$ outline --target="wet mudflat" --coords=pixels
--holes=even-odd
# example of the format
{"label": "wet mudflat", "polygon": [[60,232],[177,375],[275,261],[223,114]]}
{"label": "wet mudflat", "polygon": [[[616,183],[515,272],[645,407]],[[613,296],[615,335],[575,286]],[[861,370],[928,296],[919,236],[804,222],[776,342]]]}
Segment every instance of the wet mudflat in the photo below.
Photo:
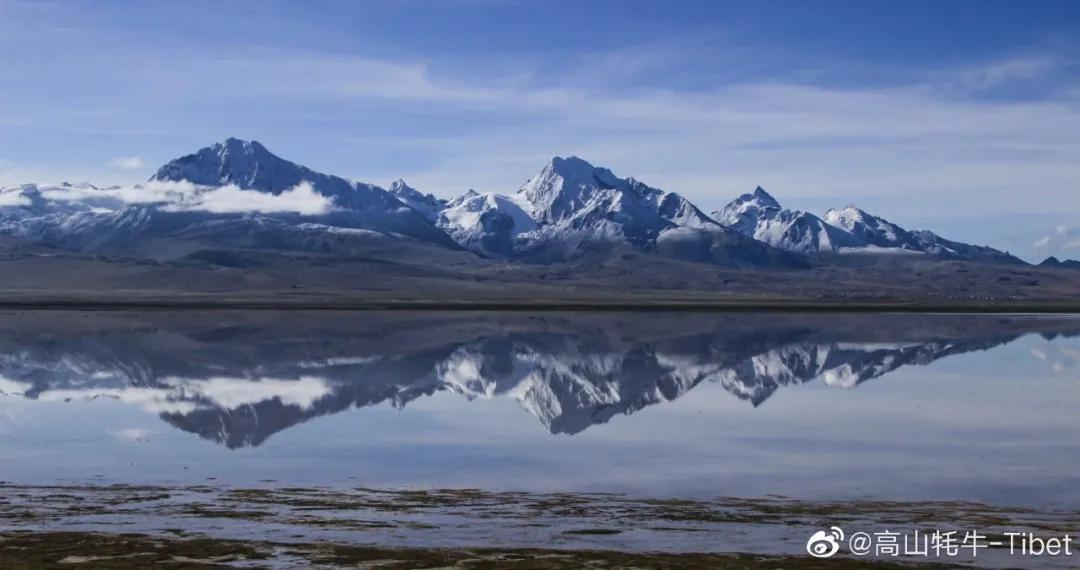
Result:
{"label": "wet mudflat", "polygon": [[[812,502],[776,497],[755,499],[721,498],[710,500],[651,499],[612,494],[489,492],[473,489],[409,490],[286,488],[224,488],[214,485],[178,487],[118,485],[100,486],[43,486],[4,484],[0,518],[4,525],[0,561],[36,556],[56,562],[121,564],[170,557],[179,562],[242,565],[261,560],[268,564],[356,562],[370,559],[403,564],[515,566],[562,568],[591,561],[601,566],[639,565],[648,566],[738,564],[758,559],[791,568],[791,559],[801,558],[804,540],[817,529],[837,525],[849,528],[886,528],[904,533],[927,528],[963,530],[979,528],[993,537],[1018,530],[1044,536],[1080,532],[1080,512],[1004,508],[975,503],[870,501]],[[977,553],[979,565],[1009,565],[1012,557],[1003,550]],[[924,563],[975,563],[974,556],[920,560]],[[184,554],[199,551],[199,558]]]}
{"label": "wet mudflat", "polygon": [[709,569],[763,568],[770,569],[822,569],[907,568],[907,565],[853,560],[742,554],[727,555],[711,554],[628,553],[596,550],[590,551],[479,548],[471,549],[397,549],[324,543],[314,544],[279,544],[260,542],[81,533],[0,533],[0,561],[7,568],[77,568],[82,567],[128,569],[159,565],[177,568],[230,568],[319,567],[382,568],[405,570],[420,568],[489,568],[555,570],[587,568],[676,568]]}

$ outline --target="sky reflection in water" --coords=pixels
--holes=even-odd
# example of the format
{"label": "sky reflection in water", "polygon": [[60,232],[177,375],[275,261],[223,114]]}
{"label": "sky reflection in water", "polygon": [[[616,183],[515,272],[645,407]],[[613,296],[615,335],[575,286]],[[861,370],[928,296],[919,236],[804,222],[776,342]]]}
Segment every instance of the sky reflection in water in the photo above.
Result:
{"label": "sky reflection in water", "polygon": [[545,491],[617,491],[650,496],[759,496],[774,494],[803,498],[967,499],[1017,505],[1080,506],[1080,446],[1074,437],[1080,357],[1080,319],[1069,317],[938,316],[916,315],[651,314],[307,313],[9,313],[0,319],[0,480],[42,483],[57,481],[200,482],[210,477],[229,484],[360,485],[375,487],[472,487]]}

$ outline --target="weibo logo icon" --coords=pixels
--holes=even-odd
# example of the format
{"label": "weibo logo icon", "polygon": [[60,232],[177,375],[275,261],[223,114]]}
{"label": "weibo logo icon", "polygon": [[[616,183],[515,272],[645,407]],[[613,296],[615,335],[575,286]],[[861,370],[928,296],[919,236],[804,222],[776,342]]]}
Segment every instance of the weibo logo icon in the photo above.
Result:
{"label": "weibo logo icon", "polygon": [[806,551],[812,556],[818,558],[829,558],[838,552],[840,546],[840,542],[844,540],[844,533],[839,527],[834,526],[827,530],[820,530],[811,535],[806,545]]}

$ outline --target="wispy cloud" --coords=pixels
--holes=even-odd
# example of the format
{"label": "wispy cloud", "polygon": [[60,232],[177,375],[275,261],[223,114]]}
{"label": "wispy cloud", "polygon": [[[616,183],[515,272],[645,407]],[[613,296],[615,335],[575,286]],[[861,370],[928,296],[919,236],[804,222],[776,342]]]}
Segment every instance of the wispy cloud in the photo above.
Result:
{"label": "wispy cloud", "polygon": [[[445,198],[470,188],[509,193],[553,155],[575,154],[667,189],[679,191],[709,210],[762,183],[789,205],[817,211],[852,201],[907,226],[927,226],[949,237],[998,244],[1019,232],[1016,227],[993,228],[992,217],[1025,216],[1049,225],[1079,214],[1080,91],[1071,49],[1021,49],[1001,57],[932,66],[899,66],[868,81],[853,80],[848,65],[863,67],[872,61],[820,61],[780,53],[793,47],[782,42],[722,45],[719,33],[691,37],[623,38],[611,52],[560,53],[549,61],[504,56],[497,64],[472,66],[456,54],[409,52],[409,46],[252,41],[243,35],[145,43],[142,50],[130,50],[130,38],[79,24],[78,9],[66,9],[50,16],[63,40],[44,45],[40,26],[31,34],[13,25],[0,38],[0,46],[38,46],[37,57],[0,59],[0,77],[19,78],[22,89],[0,91],[0,106],[7,115],[29,121],[21,132],[42,133],[40,145],[51,153],[58,137],[82,153],[95,151],[98,139],[115,144],[82,164],[101,164],[120,153],[170,157],[225,135],[257,138],[285,156],[321,170],[371,181],[405,178]],[[224,190],[204,205],[225,208],[247,198]],[[302,193],[287,197],[304,209],[321,207]],[[1023,97],[1004,97],[1016,86],[1027,88]],[[773,72],[776,60],[802,61]],[[1022,234],[1028,251],[1038,235]],[[724,65],[698,66],[706,60],[723,59]],[[51,64],[49,74],[40,73],[42,59]],[[967,212],[964,223],[955,220],[954,212]],[[114,165],[103,176],[124,174]],[[64,89],[56,89],[56,76],[64,77]]]}
{"label": "wispy cloud", "polygon": [[988,89],[1018,81],[1028,81],[1043,78],[1061,66],[1054,57],[1046,55],[1041,56],[1020,56],[1008,58],[969,68],[955,75],[966,88],[979,90]]}
{"label": "wispy cloud", "polygon": [[1051,232],[1037,240],[1032,246],[1037,250],[1045,254],[1058,252],[1067,253],[1080,249],[1080,227],[1065,225],[1059,225]]}
{"label": "wispy cloud", "polygon": [[[198,186],[185,181],[155,181],[143,184],[102,188],[83,186],[36,186],[37,190],[44,199],[65,202],[83,202],[96,208],[117,209],[125,205],[153,203],[165,205],[166,209],[173,211],[202,211],[214,213],[295,213],[303,215],[318,215],[327,213],[335,207],[331,198],[315,191],[309,182],[304,181],[277,194],[242,189],[234,185],[215,187]],[[0,194],[0,206],[30,205],[30,200],[22,187],[7,189]]]}
{"label": "wispy cloud", "polygon": [[120,157],[112,159],[108,162],[108,166],[125,170],[135,170],[144,168],[147,165],[143,158],[136,156],[131,156],[129,157]]}
{"label": "wispy cloud", "polygon": [[228,185],[197,194],[192,199],[172,205],[171,209],[180,210],[205,211],[215,213],[246,213],[250,212],[269,213],[297,213],[303,215],[317,215],[329,212],[333,206],[332,199],[316,192],[310,183],[303,182],[276,195],[252,190],[245,190],[233,185]]}

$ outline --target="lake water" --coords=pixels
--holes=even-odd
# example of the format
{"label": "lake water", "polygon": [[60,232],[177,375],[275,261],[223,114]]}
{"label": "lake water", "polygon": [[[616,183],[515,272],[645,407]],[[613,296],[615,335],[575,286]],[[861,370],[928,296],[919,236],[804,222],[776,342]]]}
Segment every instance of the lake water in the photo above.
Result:
{"label": "lake water", "polygon": [[[477,489],[487,493],[618,493],[620,497],[712,500],[722,497],[814,502],[863,500],[917,502],[961,501],[1042,514],[1080,511],[1080,441],[1076,436],[1080,391],[1080,319],[1069,316],[805,314],[338,312],[29,312],[0,313],[0,480],[14,486],[134,484],[178,487],[210,484],[218,488]],[[456,542],[447,537],[417,538],[402,544]],[[712,544],[696,539],[672,548],[700,549]]]}

